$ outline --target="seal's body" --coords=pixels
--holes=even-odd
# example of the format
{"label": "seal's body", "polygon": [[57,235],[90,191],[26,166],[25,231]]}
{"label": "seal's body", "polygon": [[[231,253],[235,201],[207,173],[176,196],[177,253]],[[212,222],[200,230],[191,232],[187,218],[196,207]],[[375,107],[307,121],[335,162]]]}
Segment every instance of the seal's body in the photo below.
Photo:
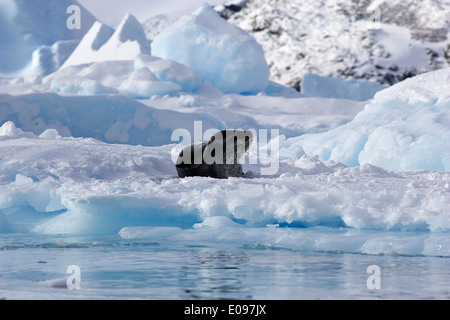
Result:
{"label": "seal's body", "polygon": [[239,160],[249,148],[253,140],[253,135],[250,131],[234,130],[224,130],[213,135],[209,141],[204,143],[198,143],[190,145],[182,150],[177,160],[176,167],[178,174],[180,178],[196,176],[209,177],[224,179],[231,177],[243,177],[242,165],[238,163]]}

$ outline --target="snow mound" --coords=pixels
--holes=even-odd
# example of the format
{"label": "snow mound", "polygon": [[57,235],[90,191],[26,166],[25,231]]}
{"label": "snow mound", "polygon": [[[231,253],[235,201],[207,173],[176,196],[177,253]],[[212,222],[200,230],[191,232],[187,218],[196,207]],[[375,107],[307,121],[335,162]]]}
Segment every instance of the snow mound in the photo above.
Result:
{"label": "snow mound", "polygon": [[244,31],[226,22],[208,5],[204,4],[191,15],[184,17],[154,38],[152,45],[152,54],[166,59],[170,59],[186,65],[196,71],[201,77],[203,81],[208,81],[225,93],[257,93],[263,91],[267,86],[270,72],[264,56],[264,52],[257,42]]}
{"label": "snow mound", "polygon": [[348,79],[328,77],[324,77],[309,73],[303,76],[301,84],[301,92],[309,96],[314,97],[345,99],[359,101],[366,101],[374,97],[375,93],[388,87],[374,82],[358,79],[354,79],[352,78]]}
{"label": "snow mound", "polygon": [[62,68],[70,66],[94,62],[122,60],[134,60],[140,54],[150,54],[150,40],[147,39],[145,32],[138,20],[132,14],[127,14],[116,30],[112,33],[112,29],[99,22],[94,23],[91,28],[84,37],[78,46],[64,64]]}
{"label": "snow mound", "polygon": [[69,66],[63,68],[43,79],[43,83],[49,86],[52,92],[86,95],[98,95],[111,93],[122,94],[133,98],[142,99],[148,99],[156,95],[161,96],[169,95],[173,96],[183,92],[190,92],[198,90],[202,84],[199,75],[191,69],[172,60],[164,60],[145,54],[141,54],[134,60],[101,61],[85,64]]}
{"label": "snow mound", "polygon": [[141,54],[135,61],[135,67],[138,68],[142,66],[148,67],[160,81],[169,81],[180,85],[183,92],[193,92],[200,88],[202,81],[198,73],[182,64],[172,60],[165,59],[161,59],[151,56]]}
{"label": "snow mound", "polygon": [[0,127],[0,141],[3,140],[11,139],[26,138],[34,138],[37,137],[33,134],[29,132],[25,132],[22,130],[16,127],[14,123],[10,121],[9,121],[5,123]]}
{"label": "snow mound", "polygon": [[365,109],[356,116],[354,120],[344,125],[323,133],[303,136],[286,140],[281,152],[288,154],[290,148],[302,146],[307,154],[319,154],[321,161],[330,159],[351,166],[370,164],[394,171],[427,170],[450,171],[450,94],[448,90],[450,86],[450,68],[446,68],[409,79],[377,93],[373,101],[366,105]]}

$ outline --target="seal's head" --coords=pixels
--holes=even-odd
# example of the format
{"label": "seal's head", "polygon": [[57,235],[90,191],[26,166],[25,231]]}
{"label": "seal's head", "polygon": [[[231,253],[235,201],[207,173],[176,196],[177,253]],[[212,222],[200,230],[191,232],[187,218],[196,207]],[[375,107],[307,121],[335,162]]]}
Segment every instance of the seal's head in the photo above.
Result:
{"label": "seal's head", "polygon": [[243,177],[242,167],[238,162],[249,148],[253,141],[253,135],[251,131],[235,130],[224,130],[213,135],[209,141],[204,143],[199,143],[193,144],[183,149],[178,157],[176,167],[179,177],[198,176],[212,177],[216,178]]}

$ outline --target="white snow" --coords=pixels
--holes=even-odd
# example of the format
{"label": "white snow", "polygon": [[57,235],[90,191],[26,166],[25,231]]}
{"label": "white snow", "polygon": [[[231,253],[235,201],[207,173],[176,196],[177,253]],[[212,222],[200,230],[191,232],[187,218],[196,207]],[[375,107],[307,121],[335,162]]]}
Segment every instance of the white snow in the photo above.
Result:
{"label": "white snow", "polygon": [[228,23],[219,16],[208,4],[204,4],[191,15],[184,17],[154,38],[152,45],[152,54],[156,56],[177,61],[193,69],[200,75],[202,79],[210,82],[216,87],[225,93],[257,93],[264,90],[268,84],[268,80],[270,72],[264,56],[264,52],[258,43],[244,31]]}
{"label": "white snow", "polygon": [[195,71],[171,60],[164,60],[145,54],[141,54],[136,57],[136,60],[118,60],[95,62],[64,67],[52,74],[42,80],[44,86],[50,87],[50,91],[74,94],[89,95],[96,95],[110,93],[119,93],[133,98],[144,99],[148,99],[155,95],[162,96],[168,95],[172,96],[177,95],[181,92],[192,92],[198,90],[202,84],[200,77]]}

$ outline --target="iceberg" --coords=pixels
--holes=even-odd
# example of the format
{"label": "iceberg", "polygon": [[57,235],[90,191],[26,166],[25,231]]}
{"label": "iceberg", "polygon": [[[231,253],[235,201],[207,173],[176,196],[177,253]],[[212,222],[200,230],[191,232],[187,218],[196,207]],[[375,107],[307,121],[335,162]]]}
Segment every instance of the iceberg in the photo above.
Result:
{"label": "iceberg", "polygon": [[181,92],[194,92],[202,87],[202,83],[198,74],[191,69],[174,61],[161,59],[148,55],[141,54],[134,60],[118,60],[94,62],[85,64],[64,67],[57,71],[42,79],[42,83],[47,86],[51,92],[82,95],[120,94],[137,99],[149,99],[155,96],[176,96]]}
{"label": "iceberg", "polygon": [[258,43],[243,30],[230,24],[220,17],[209,4],[204,4],[191,15],[184,17],[155,37],[152,43],[152,54],[159,57],[176,61],[189,67],[197,72],[203,81],[208,81],[225,93],[257,93],[263,91],[267,87],[270,71],[264,56],[264,52]]}
{"label": "iceberg", "polygon": [[181,90],[184,92],[193,92],[199,89],[202,84],[202,81],[198,73],[182,64],[172,60],[165,59],[161,59],[151,56],[142,54],[135,59],[135,68],[144,67],[148,67],[158,80],[163,81],[167,81],[175,83],[181,86]]}
{"label": "iceberg", "polygon": [[91,28],[83,38],[78,46],[64,64],[62,68],[70,66],[96,62],[120,60],[134,60],[140,54],[150,54],[150,40],[147,39],[145,32],[138,20],[132,14],[127,14],[115,31],[109,27],[97,21],[93,24]]}
{"label": "iceberg", "polygon": [[64,68],[69,66],[89,63],[94,61],[99,49],[109,40],[114,32],[114,30],[106,25],[100,22],[96,21],[89,30],[71,54],[62,66]]}
{"label": "iceberg", "polygon": [[165,95],[175,95],[179,93],[182,88],[175,83],[171,82],[163,82],[159,81],[153,73],[148,68],[144,67],[133,72],[128,79],[125,80],[118,89],[121,94],[134,98],[139,99],[148,99],[156,95],[164,96]]}
{"label": "iceberg", "polygon": [[[144,30],[134,16],[128,14],[115,31],[109,27],[97,21],[93,25],[60,69],[43,79],[43,83],[49,86],[52,92],[65,93],[81,95],[122,94],[137,99],[149,99],[154,96],[177,95],[181,92],[192,92],[198,90],[202,84],[200,76],[193,70],[172,60],[162,59],[150,55],[150,42],[146,37]],[[36,54],[37,65],[49,64],[48,57]]]}
{"label": "iceberg", "polygon": [[356,166],[368,164],[399,172],[403,171],[424,170],[450,171],[450,94],[448,90],[450,86],[450,67],[411,78],[379,92],[351,122],[326,132],[317,134],[310,134],[286,140],[281,152],[287,154],[291,148],[297,148],[301,146],[307,154],[318,154],[321,160],[333,160],[351,166]]}

